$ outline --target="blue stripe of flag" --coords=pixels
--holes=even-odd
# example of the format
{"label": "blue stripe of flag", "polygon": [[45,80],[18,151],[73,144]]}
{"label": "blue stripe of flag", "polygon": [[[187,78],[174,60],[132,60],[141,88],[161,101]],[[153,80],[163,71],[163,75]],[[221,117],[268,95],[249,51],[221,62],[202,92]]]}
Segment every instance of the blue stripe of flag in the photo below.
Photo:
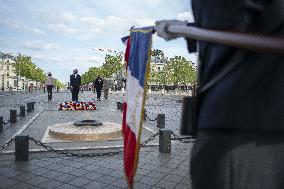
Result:
{"label": "blue stripe of flag", "polygon": [[151,43],[151,40],[152,32],[147,32],[147,33],[136,31],[135,32],[131,32],[130,39],[131,44],[130,45],[130,54],[129,59],[128,68],[131,72],[131,75],[136,78],[139,82],[139,85],[144,89],[145,75],[148,59],[148,54]]}
{"label": "blue stripe of flag", "polygon": [[122,44],[123,42],[125,46],[127,43],[127,39],[128,41],[129,36],[124,36],[126,37],[121,38]]}

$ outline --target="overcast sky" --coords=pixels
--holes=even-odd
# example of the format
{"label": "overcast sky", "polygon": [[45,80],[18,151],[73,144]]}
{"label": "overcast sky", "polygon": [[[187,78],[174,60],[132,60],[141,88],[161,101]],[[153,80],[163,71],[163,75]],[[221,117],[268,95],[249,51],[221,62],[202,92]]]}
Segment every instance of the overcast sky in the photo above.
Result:
{"label": "overcast sky", "polygon": [[[120,39],[129,34],[128,30],[132,26],[140,27],[154,25],[156,20],[167,19],[176,19],[192,21],[192,13],[190,4],[190,0],[87,0],[0,0],[0,51],[4,52],[21,53],[32,57],[33,62],[46,72],[52,72],[54,76],[62,81],[67,82],[73,69],[78,68],[79,73],[84,73],[90,66],[100,66],[104,60],[105,52],[97,51],[92,49],[104,48],[123,51],[125,48]],[[163,40],[154,35],[153,42],[153,48],[162,49],[169,58],[175,55],[180,55],[193,60],[192,56],[187,53],[185,40],[180,39],[169,42]]]}

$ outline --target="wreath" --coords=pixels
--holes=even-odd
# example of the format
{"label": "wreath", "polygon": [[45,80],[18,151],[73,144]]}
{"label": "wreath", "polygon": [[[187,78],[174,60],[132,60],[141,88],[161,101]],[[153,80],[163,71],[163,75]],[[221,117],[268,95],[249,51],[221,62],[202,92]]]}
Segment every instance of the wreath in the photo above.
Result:
{"label": "wreath", "polygon": [[94,102],[63,102],[59,104],[58,110],[96,110],[96,107]]}

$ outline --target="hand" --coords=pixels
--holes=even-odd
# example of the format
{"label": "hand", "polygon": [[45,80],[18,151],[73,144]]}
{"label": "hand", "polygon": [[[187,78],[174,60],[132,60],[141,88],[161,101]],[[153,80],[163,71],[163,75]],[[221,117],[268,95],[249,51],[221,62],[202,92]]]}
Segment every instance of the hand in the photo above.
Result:
{"label": "hand", "polygon": [[186,26],[187,24],[187,22],[176,20],[162,20],[160,21],[156,21],[155,25],[156,23],[155,29],[157,33],[158,36],[165,39],[167,41],[180,37],[175,34],[168,32],[168,27],[172,25],[175,26]]}

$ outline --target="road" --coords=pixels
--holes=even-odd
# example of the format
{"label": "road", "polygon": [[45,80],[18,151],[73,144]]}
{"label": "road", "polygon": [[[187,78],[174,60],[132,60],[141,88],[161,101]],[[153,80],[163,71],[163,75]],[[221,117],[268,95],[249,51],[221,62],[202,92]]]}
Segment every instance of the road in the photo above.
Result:
{"label": "road", "polygon": [[[109,99],[96,102],[97,111],[58,111],[58,105],[62,102],[71,100],[71,93],[68,91],[62,91],[53,93],[53,97],[52,102],[48,102],[46,93],[41,92],[43,91],[33,92],[34,93],[17,94],[6,96],[0,96],[0,116],[3,116],[5,121],[9,119],[10,109],[17,109],[18,113],[20,105],[26,105],[27,102],[35,101],[35,111],[31,113],[27,113],[27,116],[23,118],[18,118],[18,122],[15,124],[9,124],[4,127],[4,133],[0,134],[0,144],[4,143],[12,136],[20,130],[24,130],[22,134],[27,134],[39,140],[43,138],[45,132],[47,127],[54,124],[80,120],[85,119],[98,119],[102,121],[112,122],[120,124],[122,121],[122,115],[120,111],[116,110],[116,101],[123,101],[123,93],[111,93]],[[156,126],[156,121],[149,121],[155,119],[158,114],[165,114],[166,119],[165,128],[173,131],[179,135],[180,119],[182,105],[181,103],[182,95],[171,95],[149,94],[146,101],[146,105],[147,119],[143,125],[145,129],[142,133],[142,139],[146,139],[159,130]],[[96,144],[84,143],[62,144],[54,144],[54,147],[62,148],[99,146],[106,146],[105,142],[97,143]],[[86,91],[79,94],[79,101],[94,101],[94,92]],[[111,144],[106,144],[109,146],[115,146],[122,145],[121,141],[116,143],[115,141]],[[22,127],[29,123],[26,129]],[[37,147],[32,144],[33,149]],[[34,119],[32,122],[29,120]]]}

